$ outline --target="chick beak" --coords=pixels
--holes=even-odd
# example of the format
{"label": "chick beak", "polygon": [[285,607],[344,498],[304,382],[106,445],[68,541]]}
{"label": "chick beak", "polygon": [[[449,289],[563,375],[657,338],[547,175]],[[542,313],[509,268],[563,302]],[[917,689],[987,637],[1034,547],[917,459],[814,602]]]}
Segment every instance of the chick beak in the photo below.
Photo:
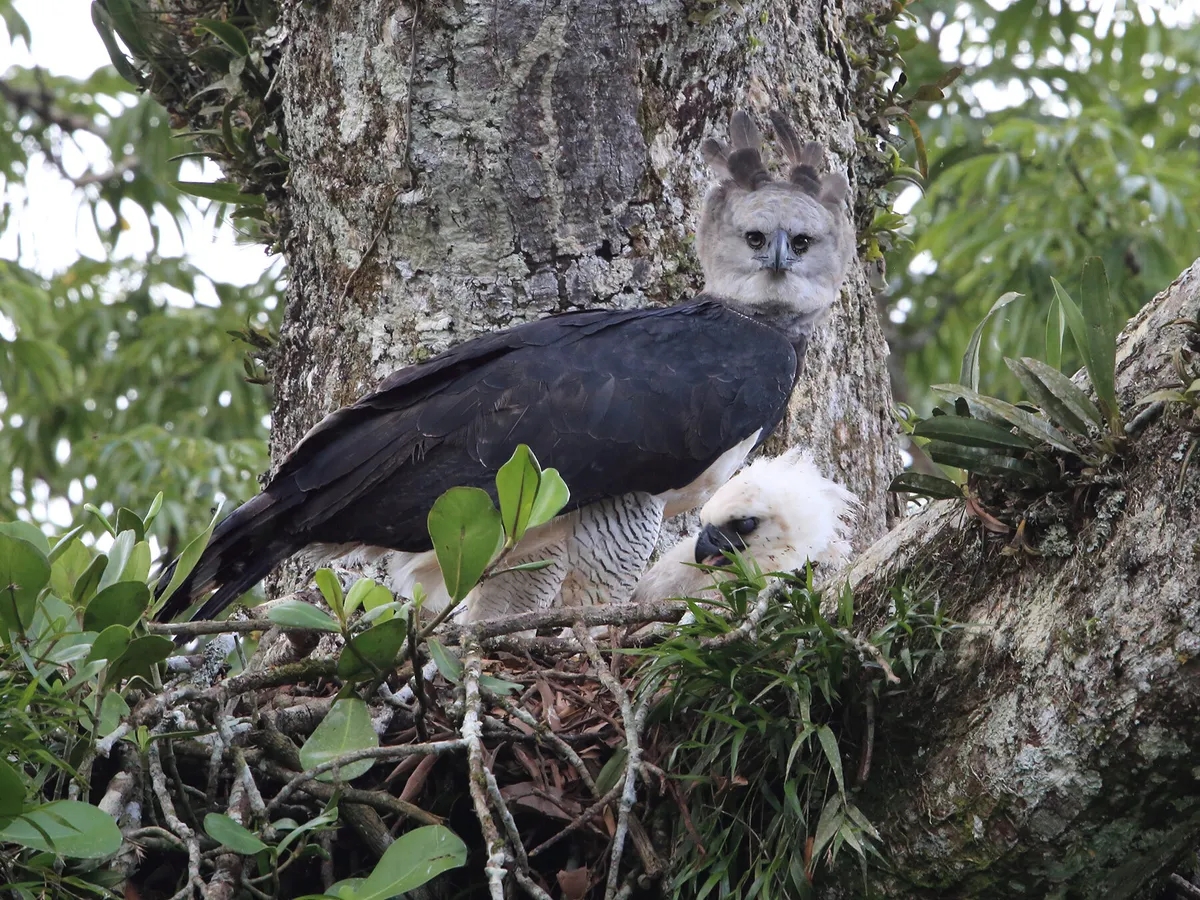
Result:
{"label": "chick beak", "polygon": [[733,550],[744,550],[746,546],[741,536],[712,524],[705,526],[697,537],[695,549],[695,562],[713,566],[729,566],[730,560],[725,554]]}
{"label": "chick beak", "polygon": [[767,250],[765,267],[774,273],[781,275],[789,270],[793,261],[790,245],[790,237],[784,229],[778,229],[771,235]]}

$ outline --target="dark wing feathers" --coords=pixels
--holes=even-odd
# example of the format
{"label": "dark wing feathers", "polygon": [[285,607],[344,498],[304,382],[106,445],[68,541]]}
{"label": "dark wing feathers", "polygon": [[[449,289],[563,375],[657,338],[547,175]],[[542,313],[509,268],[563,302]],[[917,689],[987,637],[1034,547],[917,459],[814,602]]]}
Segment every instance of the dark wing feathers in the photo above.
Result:
{"label": "dark wing feathers", "polygon": [[386,378],[380,389],[321,421],[294,449],[264,492],[220,524],[196,571],[159,615],[181,613],[204,589],[225,585],[201,611],[212,616],[293,551],[313,542],[357,542],[409,552],[430,548],[425,519],[435,499],[451,487],[471,484],[494,493],[494,475],[520,442],[530,445],[543,467],[557,467],[572,493],[571,509],[631,491],[661,492],[687,486],[723,452],[761,428],[765,439],[782,417],[797,369],[795,351],[783,335],[703,297],[686,305],[656,310],[596,311],[549,318],[480,338]]}

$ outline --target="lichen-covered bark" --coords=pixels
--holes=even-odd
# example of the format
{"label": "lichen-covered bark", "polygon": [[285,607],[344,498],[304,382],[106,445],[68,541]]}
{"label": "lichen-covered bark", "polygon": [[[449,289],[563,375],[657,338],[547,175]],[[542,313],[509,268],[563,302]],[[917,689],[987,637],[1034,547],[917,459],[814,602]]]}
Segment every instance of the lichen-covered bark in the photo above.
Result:
{"label": "lichen-covered bark", "polygon": [[[940,596],[953,618],[972,625],[915,687],[883,711],[872,779],[860,803],[880,829],[894,875],[873,885],[880,897],[1131,897],[1197,843],[1200,831],[1200,468],[1193,464],[1177,490],[1182,456],[1189,440],[1183,412],[1169,410],[1132,444],[1123,483],[1108,488],[1096,519],[1068,542],[1043,549],[1068,556],[1002,556],[1003,541],[982,540],[979,526],[948,500],[906,521],[857,561],[852,574],[861,603],[886,603],[886,587],[905,577]],[[1172,381],[1171,355],[1196,335],[1173,321],[1200,316],[1200,260],[1126,327],[1118,357],[1118,384],[1124,406]],[[838,896],[858,896],[859,879],[838,890]]]}
{"label": "lichen-covered bark", "polygon": [[[708,179],[696,148],[705,135],[722,131],[732,108],[781,106],[855,178],[856,122],[849,99],[858,88],[843,42],[851,20],[870,8],[858,4],[753,0],[738,7],[620,0],[337,0],[323,4],[288,0],[281,9],[279,79],[290,161],[284,246],[290,265],[289,301],[274,375],[278,400],[272,435],[276,459],[325,413],[358,397],[388,372],[483,332],[568,309],[677,303],[700,286],[691,241],[695,220]],[[882,337],[864,274],[856,266],[833,316],[812,347],[784,440],[811,444],[820,460],[867,502],[863,539],[881,535],[886,523],[886,485],[897,463]]]}

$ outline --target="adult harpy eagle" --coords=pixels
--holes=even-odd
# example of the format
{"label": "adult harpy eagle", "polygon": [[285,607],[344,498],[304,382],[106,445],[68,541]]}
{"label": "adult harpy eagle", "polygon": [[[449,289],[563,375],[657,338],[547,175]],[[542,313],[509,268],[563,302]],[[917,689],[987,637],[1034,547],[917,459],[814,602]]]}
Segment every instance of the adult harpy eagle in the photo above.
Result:
{"label": "adult harpy eagle", "polygon": [[[495,497],[494,475],[520,443],[528,444],[544,467],[556,466],[572,493],[567,513],[592,524],[566,532],[568,563],[557,566],[563,579],[571,566],[612,586],[604,599],[625,600],[654,545],[662,515],[699,506],[782,419],[810,332],[837,296],[853,249],[853,235],[842,208],[848,184],[841,174],[819,175],[823,154],[818,144],[801,145],[787,122],[773,113],[777,136],[792,165],[787,180],[773,181],[760,159],[760,134],[747,114],[736,113],[730,125],[732,149],[708,140],[703,152],[724,179],[707,197],[697,243],[707,289],[692,301],[669,308],[625,311],[599,310],[561,315],[476,338],[423,363],[397,371],[370,394],[318,422],[283,462],[267,488],[220,523],[198,564],[157,615],[172,618],[216,587],[197,615],[212,618],[289,556],[311,544],[363,545],[414,554],[401,567],[411,580],[433,558],[425,520],[435,499],[454,485],[481,486]],[[504,602],[505,582],[517,573],[485,582],[473,603],[482,610]],[[538,586],[552,599],[562,583]]]}

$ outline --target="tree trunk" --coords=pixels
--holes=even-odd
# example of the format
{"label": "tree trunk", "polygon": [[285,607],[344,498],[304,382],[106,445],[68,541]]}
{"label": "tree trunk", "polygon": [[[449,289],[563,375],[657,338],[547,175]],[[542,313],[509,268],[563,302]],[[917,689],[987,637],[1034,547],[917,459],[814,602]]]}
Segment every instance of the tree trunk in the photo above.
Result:
{"label": "tree trunk", "polygon": [[[277,461],[321,415],[360,396],[388,372],[484,332],[569,309],[673,304],[691,296],[702,284],[691,243],[697,213],[710,179],[696,148],[705,136],[723,132],[732,109],[748,105],[764,123],[766,109],[778,104],[854,178],[859,126],[849,105],[857,86],[842,43],[848,22],[867,7],[754,0],[742,8],[701,3],[588,0],[431,3],[378,0],[309,3],[285,2],[280,23],[286,36],[278,75],[291,162],[286,196],[289,297],[277,366],[273,450]],[[864,272],[856,265],[831,320],[813,343],[782,441],[809,444],[828,471],[858,493],[868,506],[861,534],[864,544],[883,533],[887,520],[885,487],[898,465],[882,336]]]}
{"label": "tree trunk", "polygon": [[[894,874],[874,885],[880,897],[1039,897],[1122,898],[1135,896],[1200,840],[1200,607],[1200,470],[1193,462],[1180,482],[1181,462],[1195,433],[1192,411],[1177,403],[1132,442],[1122,483],[1100,492],[1096,517],[1073,535],[1039,544],[1043,557],[1000,554],[1005,541],[988,538],[957,502],[942,501],[903,523],[856,562],[851,575],[868,616],[886,606],[889,587],[905,579],[924,593],[935,592],[952,618],[972,625],[935,667],[893,703],[877,730],[874,774],[861,807],[880,828]],[[1118,388],[1125,411],[1150,392],[1176,382],[1171,356],[1200,347],[1200,334],[1175,321],[1200,318],[1200,260],[1127,325],[1118,354]]]}

